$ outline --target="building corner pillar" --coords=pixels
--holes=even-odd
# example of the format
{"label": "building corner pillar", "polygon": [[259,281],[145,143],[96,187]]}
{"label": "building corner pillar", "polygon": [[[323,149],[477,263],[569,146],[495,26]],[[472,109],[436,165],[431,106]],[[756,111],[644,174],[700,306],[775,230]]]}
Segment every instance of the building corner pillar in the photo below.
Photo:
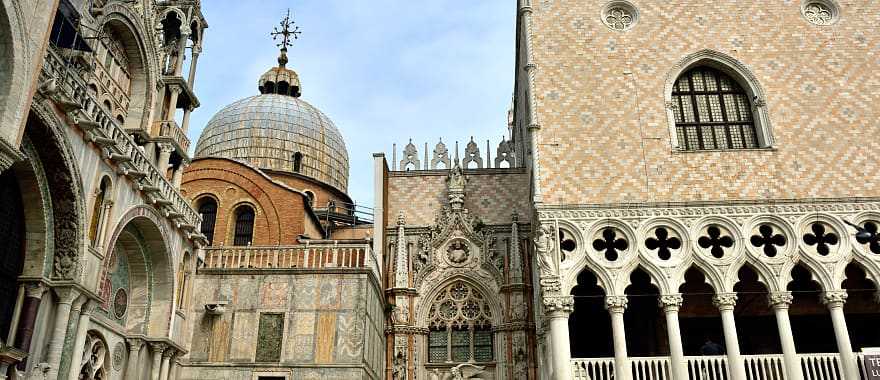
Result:
{"label": "building corner pillar", "polygon": [[55,319],[50,341],[47,351],[47,361],[49,368],[46,377],[50,379],[57,379],[59,374],[61,359],[69,321],[71,314],[72,304],[80,295],[79,291],[70,287],[63,288],[54,288],[53,290],[56,294],[58,299],[54,317]]}
{"label": "building corner pillar", "polygon": [[798,356],[796,350],[793,335],[789,318],[788,310],[793,300],[792,292],[786,291],[770,293],[768,297],[770,305],[774,312],[777,323],[781,345],[783,353],[786,375],[786,379],[791,380],[803,380],[803,374]]}
{"label": "building corner pillar", "polygon": [[130,380],[139,380],[140,371],[139,352],[144,343],[141,339],[133,338],[126,339],[129,346],[129,352],[125,374],[125,379]]}
{"label": "building corner pillar", "polygon": [[72,349],[70,365],[68,372],[68,380],[77,380],[80,374],[79,370],[81,366],[85,347],[85,343],[90,322],[90,317],[92,310],[92,305],[87,297],[83,295],[72,308],[71,316],[78,315],[78,321],[76,327],[76,332]]}
{"label": "building corner pillar", "polygon": [[860,379],[859,371],[854,353],[852,347],[844,314],[843,307],[848,296],[845,290],[829,291],[823,293],[822,302],[828,307],[831,317],[836,341],[845,378],[848,379]]}
{"label": "building corner pillar", "polygon": [[666,294],[659,297],[659,305],[662,309],[665,315],[670,353],[670,368],[674,380],[688,380],[687,364],[684,358],[683,348],[678,316],[679,310],[683,302],[683,298],[681,294]]}
{"label": "building corner pillar", "polygon": [[614,356],[614,366],[615,378],[618,380],[629,380],[631,375],[627,351],[625,331],[624,313],[628,303],[627,296],[606,296],[605,301],[605,307],[609,312],[611,319],[613,340]]}
{"label": "building corner pillar", "polygon": [[150,377],[151,380],[159,380],[162,367],[162,356],[167,346],[165,343],[159,342],[149,342],[152,350],[152,361],[150,371],[151,376]]}
{"label": "building corner pillar", "polygon": [[574,301],[572,296],[555,296],[544,296],[543,301],[545,316],[549,323],[550,333],[550,348],[549,353],[551,357],[549,361],[552,365],[552,380],[571,380],[571,355],[569,338],[568,319],[569,315],[573,311]]}
{"label": "building corner pillar", "polygon": [[735,322],[734,309],[738,298],[736,293],[720,293],[713,297],[713,303],[719,310],[721,316],[727,359],[732,380],[746,380],[747,378],[743,359],[740,350]]}

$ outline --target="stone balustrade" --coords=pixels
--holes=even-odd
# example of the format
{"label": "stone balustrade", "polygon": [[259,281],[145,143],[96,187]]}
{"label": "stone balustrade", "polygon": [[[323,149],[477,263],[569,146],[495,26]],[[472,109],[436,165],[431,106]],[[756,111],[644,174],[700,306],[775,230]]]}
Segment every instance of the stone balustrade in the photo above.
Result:
{"label": "stone balustrade", "polygon": [[84,133],[85,138],[99,147],[106,158],[116,165],[118,172],[128,177],[144,194],[148,202],[153,205],[178,228],[184,229],[190,238],[205,241],[203,236],[197,229],[201,222],[201,217],[192,207],[187,199],[182,196],[148,158],[142,149],[114,118],[104,110],[89,92],[85,83],[74,70],[69,67],[54,48],[49,48],[41,73],[41,91],[49,96],[56,104]]}
{"label": "stone balustrade", "polygon": [[180,128],[175,120],[167,120],[159,122],[159,137],[173,144],[179,154],[186,156],[190,145],[190,139],[187,137],[185,132]]}
{"label": "stone balustrade", "polygon": [[372,270],[378,279],[379,275],[379,264],[369,243],[340,243],[333,241],[321,241],[317,243],[309,243],[287,246],[246,246],[212,247],[204,248],[204,265],[201,269],[214,270],[271,270],[312,269],[364,268]]}

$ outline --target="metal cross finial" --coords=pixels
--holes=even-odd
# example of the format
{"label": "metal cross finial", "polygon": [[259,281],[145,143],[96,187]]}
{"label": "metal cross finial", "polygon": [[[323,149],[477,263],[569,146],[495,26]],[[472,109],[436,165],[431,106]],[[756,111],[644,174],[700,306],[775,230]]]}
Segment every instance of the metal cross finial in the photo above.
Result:
{"label": "metal cross finial", "polygon": [[288,8],[285,18],[279,23],[281,29],[279,31],[279,27],[275,27],[273,31],[269,34],[273,37],[273,40],[277,40],[280,35],[282,38],[281,42],[276,45],[286,52],[288,46],[292,46],[292,42],[290,39],[291,36],[294,40],[298,39],[298,35],[301,34],[299,27],[294,25],[294,22],[290,18],[290,12]]}

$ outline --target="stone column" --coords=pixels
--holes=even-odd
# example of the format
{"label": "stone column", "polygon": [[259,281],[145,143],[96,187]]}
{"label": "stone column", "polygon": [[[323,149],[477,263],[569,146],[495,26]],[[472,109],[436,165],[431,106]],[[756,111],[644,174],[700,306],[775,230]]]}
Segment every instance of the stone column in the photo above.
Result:
{"label": "stone column", "polygon": [[113,205],[113,200],[105,200],[103,206],[102,204],[100,220],[98,221],[96,243],[95,246],[98,251],[103,253],[103,244],[106,237],[106,229],[108,218],[110,214],[110,211]]}
{"label": "stone column", "polygon": [[191,31],[185,24],[181,30],[180,40],[178,49],[179,53],[175,65],[174,76],[182,76],[183,63],[185,58],[185,51],[186,45],[190,35]]}
{"label": "stone column", "polygon": [[[191,50],[192,56],[190,68],[189,67],[188,81],[187,81],[191,89],[194,89],[194,83],[198,58],[201,51],[201,45],[194,45]],[[204,33],[203,31],[202,38],[203,38]]]}
{"label": "stone column", "polygon": [[162,355],[162,362],[160,371],[160,375],[159,380],[168,380],[169,371],[170,367],[170,363],[174,354],[175,354],[175,350],[170,347],[165,349]]}
{"label": "stone column", "polygon": [[188,131],[188,127],[192,110],[192,106],[187,106],[184,111],[182,122],[180,127],[184,134]]}
{"label": "stone column", "polygon": [[73,302],[80,296],[80,292],[73,288],[67,287],[65,288],[54,288],[53,290],[58,298],[56,307],[54,324],[47,352],[47,361],[49,368],[46,378],[53,379],[58,378],[62,353]]}
{"label": "stone column", "polygon": [[544,296],[543,301],[545,316],[549,321],[550,335],[550,353],[553,372],[551,378],[554,380],[567,380],[571,379],[571,359],[568,324],[568,317],[573,310],[574,298],[570,296]]}
{"label": "stone column", "polygon": [[683,298],[681,294],[668,294],[659,296],[659,305],[662,309],[665,315],[670,353],[670,368],[674,380],[688,380],[688,375],[687,364],[684,358],[684,354],[678,317],[678,312],[683,302]]}
{"label": "stone column", "polygon": [[150,161],[151,162],[155,163],[155,142],[148,142],[143,145],[145,155]]}
{"label": "stone column", "polygon": [[171,359],[169,374],[167,380],[176,380],[178,375],[179,367],[178,360],[177,362],[177,357]]}
{"label": "stone column", "polygon": [[150,370],[151,376],[151,380],[159,380],[161,371],[162,361],[162,355],[165,350],[167,346],[165,343],[159,342],[149,342],[152,349],[152,365]]}
{"label": "stone column", "polygon": [[68,373],[68,380],[77,380],[79,377],[79,370],[82,364],[82,360],[84,353],[84,347],[90,322],[90,315],[92,311],[92,306],[88,298],[82,296],[73,306],[71,314],[72,317],[78,315],[78,321],[76,327],[76,332],[71,355],[70,365]]}
{"label": "stone column", "polygon": [[718,308],[721,315],[723,331],[725,340],[725,347],[732,380],[747,380],[743,357],[740,352],[734,316],[734,310],[737,299],[736,293],[718,293],[713,300],[714,305]]}
{"label": "stone column", "polygon": [[129,380],[139,380],[140,370],[139,352],[144,343],[141,339],[133,338],[127,338],[126,340],[129,346],[129,352],[126,370],[124,379]]}
{"label": "stone column", "polygon": [[836,340],[845,379],[859,379],[859,372],[855,356],[853,352],[844,314],[843,307],[848,295],[844,289],[839,291],[829,291],[824,293],[822,300],[828,308],[831,316]]}
{"label": "stone column", "polygon": [[172,183],[175,189],[179,190],[181,185],[183,172],[188,167],[188,163],[184,160],[181,161],[177,168],[173,171]]}
{"label": "stone column", "polygon": [[769,303],[773,310],[776,318],[784,359],[787,380],[803,380],[803,373],[801,369],[800,361],[795,348],[794,340],[789,318],[788,310],[793,300],[791,292],[785,291],[780,292],[774,292],[769,294]]}
{"label": "stone column", "polygon": [[168,86],[171,94],[165,113],[162,120],[174,120],[174,116],[176,109],[177,101],[182,89],[179,85],[173,84]]}
{"label": "stone column", "polygon": [[157,166],[160,172],[163,176],[167,175],[167,171],[169,164],[171,154],[174,150],[174,145],[167,143],[159,143],[160,152],[158,161]]}
{"label": "stone column", "polygon": [[[15,347],[25,352],[29,352],[34,331],[36,319],[43,294],[45,289],[42,283],[28,283],[23,285],[25,289],[25,293],[18,325],[17,330],[16,338],[14,342]],[[19,371],[24,371],[26,367],[27,357],[19,363],[17,367]]]}
{"label": "stone column", "polygon": [[613,339],[615,371],[615,379],[620,380],[629,380],[631,377],[631,372],[628,360],[625,332],[624,314],[628,301],[626,295],[622,296],[606,296],[605,301],[605,307],[609,312],[611,319]]}

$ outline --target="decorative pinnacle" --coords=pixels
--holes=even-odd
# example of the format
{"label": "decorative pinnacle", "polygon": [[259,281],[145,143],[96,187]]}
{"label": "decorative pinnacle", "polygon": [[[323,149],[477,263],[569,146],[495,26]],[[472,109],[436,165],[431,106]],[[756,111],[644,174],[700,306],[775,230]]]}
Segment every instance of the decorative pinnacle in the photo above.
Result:
{"label": "decorative pinnacle", "polygon": [[301,32],[298,27],[290,18],[290,12],[288,8],[285,18],[279,23],[280,31],[278,27],[273,28],[273,32],[270,33],[274,41],[277,41],[280,35],[282,41],[275,45],[280,47],[280,54],[278,60],[280,67],[284,67],[288,61],[287,54],[287,47],[292,46],[293,42],[290,39],[296,40]]}

